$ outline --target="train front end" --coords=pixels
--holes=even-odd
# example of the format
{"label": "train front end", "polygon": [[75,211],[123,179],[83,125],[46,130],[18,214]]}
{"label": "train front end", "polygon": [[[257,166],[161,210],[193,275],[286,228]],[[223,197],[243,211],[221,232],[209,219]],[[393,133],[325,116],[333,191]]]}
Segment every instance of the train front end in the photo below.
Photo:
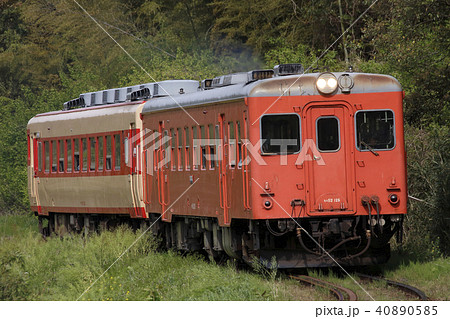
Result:
{"label": "train front end", "polygon": [[351,72],[311,74],[296,74],[295,66],[283,65],[275,68],[276,77],[253,86],[247,98],[249,142],[252,158],[250,163],[252,215],[256,223],[249,232],[249,246],[255,248],[257,242],[259,258],[269,261],[275,256],[279,268],[320,267],[342,265],[366,265],[386,262],[390,254],[389,240],[395,235],[401,241],[402,225],[407,203],[406,161],[403,130],[403,118],[402,109],[403,91],[397,80],[388,75],[355,73]]}

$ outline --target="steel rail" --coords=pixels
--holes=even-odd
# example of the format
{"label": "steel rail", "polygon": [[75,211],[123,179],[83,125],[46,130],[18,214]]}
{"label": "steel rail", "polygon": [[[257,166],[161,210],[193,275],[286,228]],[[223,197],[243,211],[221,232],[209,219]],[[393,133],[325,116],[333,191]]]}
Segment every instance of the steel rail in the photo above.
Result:
{"label": "steel rail", "polygon": [[[346,301],[344,300],[353,301],[357,301],[357,295],[351,290],[347,288],[339,286],[329,282],[323,280],[308,276],[302,275],[298,276],[290,275],[292,279],[312,285],[325,288],[327,289],[335,295],[338,301]],[[346,294],[347,300],[345,297]]]}
{"label": "steel rail", "polygon": [[428,298],[424,292],[415,287],[399,282],[394,281],[379,277],[372,276],[366,274],[356,273],[356,275],[362,279],[367,279],[372,281],[375,280],[380,281],[384,281],[390,286],[396,287],[397,288],[408,293],[416,296],[422,301],[426,301],[429,299]]}

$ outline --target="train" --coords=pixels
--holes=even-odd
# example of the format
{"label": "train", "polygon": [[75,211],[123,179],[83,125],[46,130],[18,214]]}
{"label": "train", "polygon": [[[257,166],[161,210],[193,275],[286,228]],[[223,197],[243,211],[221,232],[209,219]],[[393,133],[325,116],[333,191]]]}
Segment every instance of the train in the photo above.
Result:
{"label": "train", "polygon": [[386,263],[390,256],[390,241],[394,236],[401,241],[404,216],[407,212],[406,160],[403,130],[403,89],[393,76],[349,71],[337,72],[305,73],[302,64],[279,64],[273,68],[234,73],[203,80],[168,80],[81,94],[78,98],[64,103],[62,110],[35,115],[27,125],[28,157],[28,186],[31,209],[38,218],[40,232],[45,236],[70,232],[88,233],[125,223],[151,230],[165,248],[188,252],[200,252],[215,259],[232,258],[248,263],[260,262],[271,267],[294,269],[307,267],[358,266]]}

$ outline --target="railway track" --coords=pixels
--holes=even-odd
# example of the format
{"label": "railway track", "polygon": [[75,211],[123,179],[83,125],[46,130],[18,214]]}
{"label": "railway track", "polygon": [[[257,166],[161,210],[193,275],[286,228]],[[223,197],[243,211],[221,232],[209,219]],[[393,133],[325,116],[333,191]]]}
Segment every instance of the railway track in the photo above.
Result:
{"label": "railway track", "polygon": [[372,276],[366,274],[356,273],[356,274],[359,278],[363,280],[376,281],[383,281],[387,283],[388,285],[396,288],[405,292],[410,295],[417,297],[419,300],[423,301],[427,301],[428,299],[424,292],[415,287],[399,282],[394,281],[379,277]]}
{"label": "railway track", "polygon": [[339,286],[329,282],[316,278],[304,275],[290,275],[290,279],[291,278],[300,282],[304,283],[318,287],[322,287],[329,290],[337,299],[339,301],[357,301],[357,297],[356,293],[349,289],[344,287]]}
{"label": "railway track", "polygon": [[[321,287],[327,289],[335,296],[338,301],[358,301],[357,296],[355,292],[347,288],[316,278],[310,276],[302,275],[290,275],[289,277],[299,282],[307,284],[312,286]],[[394,287],[404,292],[409,295],[417,298],[422,301],[427,301],[428,299],[425,293],[419,289],[415,287],[399,282],[394,281],[379,277],[372,276],[367,274],[355,273],[361,280],[372,281],[384,281],[390,286]]]}

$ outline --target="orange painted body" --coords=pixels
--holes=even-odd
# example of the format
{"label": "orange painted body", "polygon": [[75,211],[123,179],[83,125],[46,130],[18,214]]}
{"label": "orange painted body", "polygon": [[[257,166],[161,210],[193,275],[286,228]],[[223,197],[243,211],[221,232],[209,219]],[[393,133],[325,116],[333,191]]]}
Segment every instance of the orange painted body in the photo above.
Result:
{"label": "orange painted body", "polygon": [[[269,113],[297,113],[301,118],[302,145],[308,138],[316,142],[315,121],[320,116],[334,116],[339,118],[341,143],[340,150],[332,153],[320,153],[325,165],[318,165],[310,149],[301,165],[302,154],[287,155],[287,165],[280,165],[281,157],[277,155],[262,156],[267,166],[260,166],[254,160],[251,165],[252,185],[253,218],[260,219],[288,218],[291,211],[290,203],[294,199],[303,199],[306,204],[300,213],[300,207],[295,207],[294,216],[306,217],[357,215],[367,215],[367,208],[362,205],[360,198],[364,195],[370,196],[377,195],[380,199],[380,214],[405,214],[407,201],[406,160],[403,131],[402,100],[402,92],[337,95],[330,98],[321,96],[301,97],[284,97],[276,101],[270,109]],[[391,109],[395,115],[395,128],[396,142],[393,150],[379,151],[378,157],[369,151],[358,151],[355,144],[355,111]],[[249,130],[250,139],[254,145],[260,137],[259,116],[278,98],[274,97],[249,98],[249,123],[257,122]],[[263,203],[268,194],[273,194],[273,200],[278,203],[270,209],[265,209]],[[388,196],[393,193],[398,195],[400,199],[398,205],[391,205],[388,200]],[[268,182],[269,190],[263,189]],[[319,210],[320,203],[323,209]]]}

